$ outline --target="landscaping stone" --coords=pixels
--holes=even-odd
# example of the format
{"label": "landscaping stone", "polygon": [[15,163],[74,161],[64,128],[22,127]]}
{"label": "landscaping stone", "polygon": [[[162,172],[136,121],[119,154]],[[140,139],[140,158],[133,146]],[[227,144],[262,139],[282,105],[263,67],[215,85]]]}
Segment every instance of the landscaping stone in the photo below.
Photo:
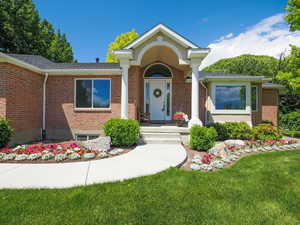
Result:
{"label": "landscaping stone", "polygon": [[120,153],[118,149],[114,149],[108,152],[110,155],[116,155]]}
{"label": "landscaping stone", "polygon": [[224,145],[242,146],[246,145],[245,144],[245,142],[241,140],[227,140],[223,142],[226,144]]}
{"label": "landscaping stone", "polygon": [[91,159],[95,158],[96,154],[94,153],[86,153],[82,156],[87,159]]}
{"label": "landscaping stone", "polygon": [[84,147],[90,150],[109,150],[111,147],[111,138],[107,136],[102,136],[104,137],[101,137],[91,140],[81,142]]}
{"label": "landscaping stone", "polygon": [[192,163],[194,164],[191,164],[190,168],[193,170],[200,170],[200,168],[201,168],[199,164]]}

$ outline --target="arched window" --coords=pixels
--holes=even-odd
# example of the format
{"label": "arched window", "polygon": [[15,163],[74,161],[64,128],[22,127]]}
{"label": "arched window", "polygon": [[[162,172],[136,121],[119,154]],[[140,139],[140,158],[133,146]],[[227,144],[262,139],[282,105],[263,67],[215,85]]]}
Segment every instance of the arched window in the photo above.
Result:
{"label": "arched window", "polygon": [[166,66],[162,64],[154,64],[152,65],[146,69],[144,76],[146,78],[171,78],[172,76],[172,74],[169,68]]}

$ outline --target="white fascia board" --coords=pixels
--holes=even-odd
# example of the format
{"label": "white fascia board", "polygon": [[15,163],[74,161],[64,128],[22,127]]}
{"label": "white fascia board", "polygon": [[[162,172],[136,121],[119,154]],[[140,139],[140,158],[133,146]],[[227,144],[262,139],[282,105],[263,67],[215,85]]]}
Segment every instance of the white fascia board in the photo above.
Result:
{"label": "white fascia board", "polygon": [[194,49],[189,49],[188,51],[188,55],[187,55],[189,59],[194,58],[202,58],[206,56],[211,50],[212,49],[207,48],[199,49],[201,48],[198,48]]}
{"label": "white fascia board", "polygon": [[264,77],[262,76],[245,76],[241,77],[231,76],[216,76],[218,77],[212,76],[205,76],[204,78],[200,78],[199,80],[203,80],[216,81],[220,80],[221,81],[253,81],[262,82],[264,81]]}
{"label": "white fascia board", "polygon": [[121,69],[52,69],[48,70],[45,70],[43,71],[49,73],[49,75],[121,75]]}
{"label": "white fascia board", "polygon": [[17,58],[12,57],[0,52],[0,62],[6,62],[22,67],[38,73],[43,73],[43,71],[39,68],[37,67],[20,60],[16,59]]}
{"label": "white fascia board", "polygon": [[152,37],[155,34],[160,31],[168,36],[172,39],[180,43],[186,47],[193,48],[197,48],[199,47],[195,45],[186,39],[179,35],[162,24],[159,24],[150,30],[127,46],[123,49],[130,49],[135,47]]}
{"label": "white fascia board", "polygon": [[113,54],[119,59],[121,60],[122,59],[127,59],[129,60],[133,58],[133,53],[131,49],[122,49],[120,50],[113,50]]}
{"label": "white fascia board", "polygon": [[262,84],[262,88],[267,89],[284,89],[286,88],[282,85],[278,84]]}

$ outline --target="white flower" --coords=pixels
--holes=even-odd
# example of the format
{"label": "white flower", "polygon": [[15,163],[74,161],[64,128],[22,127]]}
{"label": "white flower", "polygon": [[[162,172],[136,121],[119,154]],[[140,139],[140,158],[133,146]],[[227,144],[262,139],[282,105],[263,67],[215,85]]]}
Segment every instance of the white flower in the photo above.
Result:
{"label": "white flower", "polygon": [[186,122],[190,121],[189,120],[188,115],[187,114],[183,114],[185,115],[183,116]]}

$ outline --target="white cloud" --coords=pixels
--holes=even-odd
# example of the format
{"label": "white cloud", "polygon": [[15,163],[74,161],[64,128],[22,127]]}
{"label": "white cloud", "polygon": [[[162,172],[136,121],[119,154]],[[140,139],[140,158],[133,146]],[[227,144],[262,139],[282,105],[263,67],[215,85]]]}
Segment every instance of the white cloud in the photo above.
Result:
{"label": "white cloud", "polygon": [[272,56],[278,58],[282,52],[285,52],[289,50],[289,44],[300,45],[300,32],[289,32],[288,24],[284,20],[284,14],[277,14],[261,21],[257,24],[253,26],[248,28],[243,32],[237,35],[233,35],[233,33],[229,33],[226,35],[221,36],[218,40],[213,43],[211,43],[208,47],[212,49],[208,56],[204,60],[200,68],[201,69],[223,58],[235,57],[243,54],[266,55]]}

